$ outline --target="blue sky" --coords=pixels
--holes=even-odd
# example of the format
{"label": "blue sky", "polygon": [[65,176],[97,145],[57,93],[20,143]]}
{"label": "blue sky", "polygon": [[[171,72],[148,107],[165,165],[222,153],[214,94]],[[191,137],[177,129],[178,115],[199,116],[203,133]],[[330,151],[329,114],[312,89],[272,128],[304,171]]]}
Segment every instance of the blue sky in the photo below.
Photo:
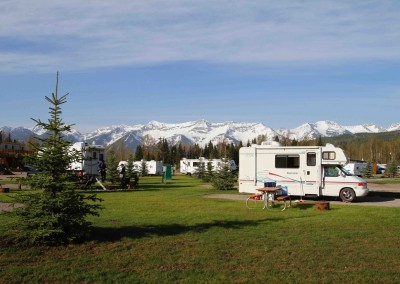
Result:
{"label": "blue sky", "polygon": [[175,123],[203,119],[213,122],[235,121],[240,122],[260,122],[275,129],[298,127],[301,123],[331,120],[343,125],[371,123],[384,127],[400,121],[400,0],[307,1],[280,0],[245,1],[225,0],[203,1],[152,0],[140,1],[80,1],[14,0],[0,2],[0,85],[1,89],[0,126],[34,126],[33,118],[47,119],[49,106],[45,100],[55,89],[56,72],[59,71],[59,94],[69,93],[68,101],[63,107],[63,120],[83,133],[105,126],[124,124],[143,124],[153,120],[169,123]]}

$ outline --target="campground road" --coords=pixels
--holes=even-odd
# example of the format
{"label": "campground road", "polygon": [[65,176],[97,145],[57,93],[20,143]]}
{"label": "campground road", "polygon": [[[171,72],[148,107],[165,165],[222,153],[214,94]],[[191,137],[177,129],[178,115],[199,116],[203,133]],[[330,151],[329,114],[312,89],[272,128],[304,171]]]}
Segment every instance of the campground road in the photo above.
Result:
{"label": "campground road", "polygon": [[[341,201],[337,198],[333,198],[327,199],[323,197],[319,200],[327,200],[333,204],[346,205],[376,206],[389,207],[400,207],[400,184],[385,184],[369,183],[368,186],[370,191],[368,196],[362,197],[357,198],[354,202],[350,203],[346,203]],[[243,201],[247,199],[248,195],[228,194],[211,194],[204,197],[209,198],[218,198],[222,199],[243,200]],[[316,199],[309,199],[311,202]]]}

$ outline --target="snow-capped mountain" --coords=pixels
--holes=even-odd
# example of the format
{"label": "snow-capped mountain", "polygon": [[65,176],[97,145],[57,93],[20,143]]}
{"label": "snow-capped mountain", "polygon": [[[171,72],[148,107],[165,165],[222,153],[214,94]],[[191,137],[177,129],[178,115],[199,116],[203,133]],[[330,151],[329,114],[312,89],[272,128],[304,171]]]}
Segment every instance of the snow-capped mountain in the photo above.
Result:
{"label": "snow-capped mountain", "polygon": [[[212,123],[205,120],[199,120],[175,124],[171,124],[153,121],[143,125],[121,125],[105,127],[100,128],[90,133],[82,134],[74,130],[66,136],[68,140],[75,141],[83,141],[103,145],[110,145],[116,143],[122,139],[127,147],[135,149],[137,145],[141,144],[144,139],[153,139],[157,142],[161,138],[165,138],[169,143],[174,144],[181,142],[188,144],[196,144],[203,146],[211,141],[214,145],[222,141],[229,143],[238,143],[241,141],[245,144],[260,135],[265,135],[266,139],[272,139],[276,136],[282,136],[291,139],[301,140],[308,139],[315,139],[320,136],[325,137],[331,137],[345,134],[368,133],[374,133],[400,130],[400,123],[394,123],[389,128],[385,129],[372,124],[367,124],[351,126],[342,126],[332,121],[320,121],[313,123],[305,123],[293,129],[281,129],[276,131],[268,127],[261,123],[250,123],[232,122]],[[26,141],[30,136],[35,135],[42,137],[47,134],[40,128],[29,128],[19,127],[15,128],[9,127],[0,127],[0,131],[11,134],[12,139],[22,141]]]}
{"label": "snow-capped mountain", "polygon": [[158,141],[159,138],[165,138],[169,143],[174,144],[181,142],[189,144],[198,144],[203,146],[211,141],[214,145],[222,141],[229,143],[238,143],[242,141],[245,143],[261,134],[265,135],[270,139],[278,135],[274,130],[259,123],[239,123],[235,122],[211,123],[205,120],[194,121],[177,124],[170,124],[152,121],[144,125],[126,126],[113,126],[99,129],[92,133],[84,135],[84,140],[96,144],[112,144],[123,138],[125,145],[136,148],[135,147],[141,143],[144,137],[150,137]]}
{"label": "snow-capped mountain", "polygon": [[400,130],[400,123],[394,123],[392,124],[385,130],[390,131],[396,131]]}
{"label": "snow-capped mountain", "polygon": [[329,121],[319,121],[315,123],[305,123],[293,129],[287,130],[282,128],[279,132],[279,134],[290,139],[302,140],[307,139],[315,139],[320,136],[325,137],[331,137],[340,135],[344,134],[348,134],[353,133],[345,127],[341,126],[335,122]]}

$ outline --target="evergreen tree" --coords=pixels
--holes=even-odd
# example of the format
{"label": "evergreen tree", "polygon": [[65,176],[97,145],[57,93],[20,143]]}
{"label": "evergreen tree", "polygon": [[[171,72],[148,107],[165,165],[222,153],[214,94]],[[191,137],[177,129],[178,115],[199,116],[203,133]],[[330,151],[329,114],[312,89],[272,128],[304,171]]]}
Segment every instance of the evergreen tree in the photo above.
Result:
{"label": "evergreen tree", "polygon": [[392,160],[387,169],[388,174],[392,177],[395,177],[397,175],[398,171],[397,166],[397,162],[394,160]]}
{"label": "evergreen tree", "polygon": [[107,161],[106,160],[107,168],[107,176],[108,176],[111,183],[115,183],[119,182],[118,162],[117,162],[114,149],[113,148],[109,148],[111,149],[108,149],[106,157]]}
{"label": "evergreen tree", "polygon": [[147,176],[149,172],[147,164],[147,162],[144,158],[141,162],[141,166],[140,175],[143,176]]}
{"label": "evergreen tree", "polygon": [[134,164],[134,159],[132,154],[131,153],[128,157],[126,171],[126,177],[129,178],[133,178],[135,174],[135,168],[133,162]]}
{"label": "evergreen tree", "polygon": [[372,177],[372,163],[369,161],[368,161],[362,172],[363,177],[370,178]]}
{"label": "evergreen tree", "polygon": [[322,136],[321,135],[317,138],[319,139],[316,141],[316,146],[323,146]]}
{"label": "evergreen tree", "polygon": [[205,175],[203,179],[204,181],[209,182],[212,180],[214,174],[213,169],[214,171],[212,164],[212,160],[211,160],[207,163],[206,167],[206,171]]}
{"label": "evergreen tree", "polygon": [[200,179],[204,180],[206,176],[206,171],[205,162],[200,162],[198,168],[198,169],[195,174],[196,177]]}
{"label": "evergreen tree", "polygon": [[138,145],[136,149],[135,154],[134,160],[136,161],[140,161],[144,158],[143,153],[143,149],[141,145]]}
{"label": "evergreen tree", "polygon": [[50,104],[50,118],[47,122],[31,119],[48,132],[47,138],[37,138],[41,143],[32,145],[36,154],[25,158],[28,162],[41,172],[29,179],[33,187],[42,189],[40,193],[18,195],[15,200],[25,205],[16,209],[10,214],[16,218],[9,232],[16,242],[27,245],[37,245],[50,244],[54,245],[82,240],[90,235],[91,223],[86,220],[87,215],[98,216],[101,205],[92,203],[101,200],[94,195],[86,196],[75,191],[75,184],[71,180],[71,175],[67,170],[70,163],[79,159],[79,152],[70,150],[71,142],[64,139],[63,133],[71,132],[71,125],[65,125],[61,118],[61,105],[65,103],[68,94],[58,97],[58,74],[57,72],[56,91],[51,97],[45,97]]}
{"label": "evergreen tree", "polygon": [[214,172],[212,179],[211,177],[211,182],[214,188],[221,190],[229,190],[233,189],[235,183],[236,175],[232,172],[228,161],[224,159],[221,165],[221,166],[218,170]]}

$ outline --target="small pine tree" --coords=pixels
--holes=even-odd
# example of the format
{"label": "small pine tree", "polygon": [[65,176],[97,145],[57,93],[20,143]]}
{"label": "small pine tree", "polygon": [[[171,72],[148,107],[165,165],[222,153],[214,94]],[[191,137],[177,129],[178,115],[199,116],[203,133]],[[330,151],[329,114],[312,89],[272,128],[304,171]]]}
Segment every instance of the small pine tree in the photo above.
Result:
{"label": "small pine tree", "polygon": [[370,178],[372,177],[372,163],[369,161],[368,161],[362,172],[363,177]]}
{"label": "small pine tree", "polygon": [[395,160],[391,160],[393,161],[389,164],[387,171],[387,173],[390,175],[388,176],[394,177],[398,174],[397,163]]}
{"label": "small pine tree", "polygon": [[90,235],[91,223],[86,220],[87,215],[98,216],[101,205],[92,203],[101,200],[94,195],[86,196],[75,191],[75,186],[67,169],[71,162],[79,159],[79,152],[70,150],[71,142],[64,139],[63,133],[71,131],[71,125],[64,124],[61,118],[61,105],[66,103],[67,94],[58,98],[58,72],[57,75],[56,92],[50,97],[45,97],[50,104],[50,119],[46,122],[33,119],[37,124],[47,131],[49,135],[45,138],[36,138],[41,142],[33,145],[36,155],[25,157],[29,163],[40,172],[30,179],[30,184],[43,191],[33,194],[20,194],[15,197],[16,201],[25,205],[14,210],[10,215],[15,217],[15,221],[11,226],[9,233],[15,243],[29,245],[56,245],[85,239]]}
{"label": "small pine tree", "polygon": [[200,162],[198,169],[195,174],[196,177],[200,179],[204,180],[204,179],[206,175],[206,171],[205,164],[204,162]]}
{"label": "small pine tree", "polygon": [[224,159],[221,166],[219,170],[215,171],[211,180],[213,187],[219,190],[230,190],[234,188],[235,181],[236,177],[234,173],[231,170],[230,165],[228,161]]}
{"label": "small pine tree", "polygon": [[147,161],[144,159],[143,158],[141,162],[141,166],[140,175],[143,176],[147,176],[149,172],[147,164]]}
{"label": "small pine tree", "polygon": [[214,174],[214,170],[212,165],[212,161],[210,160],[207,164],[205,175],[203,179],[204,181],[209,182],[212,180]]}

